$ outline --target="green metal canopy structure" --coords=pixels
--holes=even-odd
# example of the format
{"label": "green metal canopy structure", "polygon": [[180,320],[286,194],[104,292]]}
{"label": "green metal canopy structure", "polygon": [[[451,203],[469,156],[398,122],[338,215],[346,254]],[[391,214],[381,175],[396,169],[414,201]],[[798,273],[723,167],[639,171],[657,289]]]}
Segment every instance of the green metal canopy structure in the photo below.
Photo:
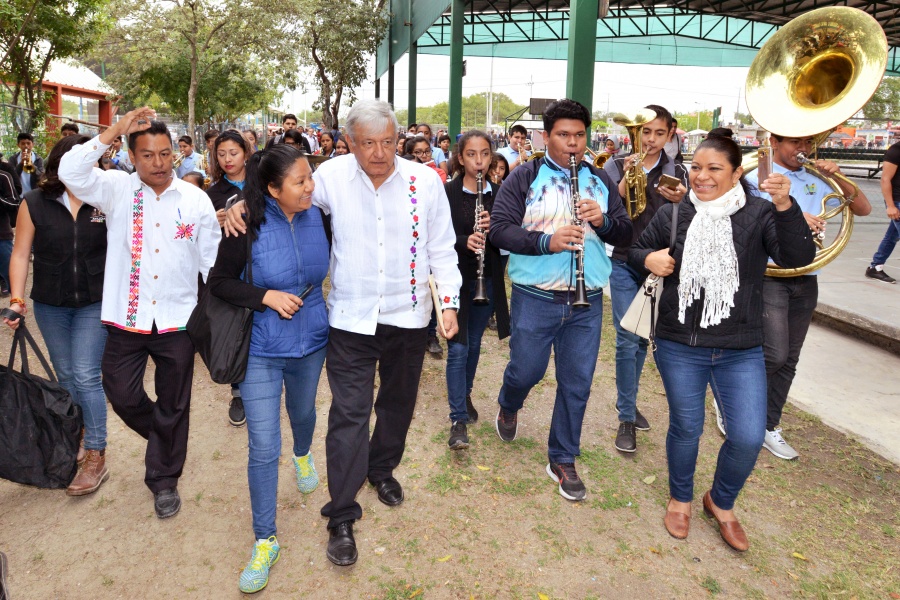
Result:
{"label": "green metal canopy structure", "polygon": [[827,6],[852,6],[871,14],[883,27],[890,47],[886,74],[900,77],[900,1],[850,0],[676,0],[669,2],[630,0],[611,1],[607,9],[604,0],[451,0],[388,0],[392,18],[377,53],[376,78],[388,73],[388,101],[393,103],[393,63],[409,52],[409,117],[414,120],[416,53],[451,54],[449,130],[453,136],[460,127],[462,55],[567,60],[567,95],[592,108],[594,61],[667,65],[725,67],[749,66],[760,47],[779,27],[801,13]]}

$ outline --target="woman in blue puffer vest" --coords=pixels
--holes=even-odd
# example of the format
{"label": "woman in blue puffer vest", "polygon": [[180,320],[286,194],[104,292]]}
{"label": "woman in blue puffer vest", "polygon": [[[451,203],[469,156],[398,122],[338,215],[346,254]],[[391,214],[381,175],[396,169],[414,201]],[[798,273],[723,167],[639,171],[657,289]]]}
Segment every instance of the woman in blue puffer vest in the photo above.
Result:
{"label": "woman in blue puffer vest", "polygon": [[240,386],[247,422],[249,441],[248,475],[255,542],[251,560],[240,577],[240,589],[247,594],[258,591],[267,585],[269,568],[278,559],[280,550],[276,537],[275,519],[277,499],[278,465],[281,449],[280,419],[282,388],[293,434],[293,459],[299,491],[309,494],[319,485],[310,449],[316,419],[315,400],[328,334],[328,319],[321,285],[328,272],[329,246],[320,210],[310,204],[314,187],[309,161],[299,150],[288,145],[277,145],[253,155],[248,162],[244,191],[248,215],[248,234],[252,241],[252,284],[242,280],[247,261],[247,237],[223,237],[209,281],[210,292],[233,304],[255,309],[246,377]]}

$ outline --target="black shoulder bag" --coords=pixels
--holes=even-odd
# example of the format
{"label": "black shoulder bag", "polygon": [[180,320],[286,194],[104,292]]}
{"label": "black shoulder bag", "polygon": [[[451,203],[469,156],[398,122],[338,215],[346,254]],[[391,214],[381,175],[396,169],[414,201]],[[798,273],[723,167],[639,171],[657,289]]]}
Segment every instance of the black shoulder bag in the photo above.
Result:
{"label": "black shoulder bag", "polygon": [[[208,286],[188,320],[186,329],[197,351],[210,373],[212,380],[217,383],[238,383],[244,380],[249,356],[249,347],[253,322],[253,309],[234,305],[212,294]],[[252,242],[248,231],[247,236],[247,261],[244,274],[247,282],[253,284],[252,267]]]}

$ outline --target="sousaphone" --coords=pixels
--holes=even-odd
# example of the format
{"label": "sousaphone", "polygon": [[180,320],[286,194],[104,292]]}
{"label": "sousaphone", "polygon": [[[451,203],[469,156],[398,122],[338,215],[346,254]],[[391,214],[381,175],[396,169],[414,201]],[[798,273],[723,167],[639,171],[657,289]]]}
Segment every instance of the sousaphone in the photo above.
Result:
{"label": "sousaphone", "polygon": [[[749,70],[746,85],[746,100],[749,111],[758,124],[768,131],[784,137],[815,137],[814,147],[823,141],[833,130],[859,111],[876,91],[886,70],[888,46],[884,31],[872,16],[855,8],[835,6],[813,10],[794,19],[780,29],[760,49]],[[854,226],[850,204],[859,192],[858,186],[840,174],[830,177],[818,171],[806,157],[798,155],[805,168],[834,190],[823,199],[819,217],[827,220],[841,214],[841,226],[834,240],[827,244],[817,239],[817,252],[814,261],[806,267],[791,269],[770,266],[765,273],[770,276],[789,277],[806,274],[821,268],[836,258],[849,241]],[[845,197],[835,178],[845,182],[857,190],[849,197]],[[743,162],[745,171],[757,168],[756,156],[752,156]],[[825,204],[837,198],[841,204],[829,209]]]}

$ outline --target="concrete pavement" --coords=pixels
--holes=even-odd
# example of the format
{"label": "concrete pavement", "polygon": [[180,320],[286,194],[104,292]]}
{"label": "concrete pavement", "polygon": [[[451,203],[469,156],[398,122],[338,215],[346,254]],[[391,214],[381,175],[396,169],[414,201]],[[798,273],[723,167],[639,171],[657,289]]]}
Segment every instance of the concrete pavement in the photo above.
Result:
{"label": "concrete pavement", "polygon": [[[855,219],[854,231],[844,252],[819,274],[819,300],[814,323],[805,342],[789,401],[820,418],[823,422],[849,435],[896,464],[900,464],[900,284],[888,284],[865,278],[865,271],[888,226],[878,180],[854,179],[873,204],[872,216]],[[897,249],[885,265],[886,272],[900,279],[900,249]],[[785,431],[786,438],[790,443],[790,433]]]}

